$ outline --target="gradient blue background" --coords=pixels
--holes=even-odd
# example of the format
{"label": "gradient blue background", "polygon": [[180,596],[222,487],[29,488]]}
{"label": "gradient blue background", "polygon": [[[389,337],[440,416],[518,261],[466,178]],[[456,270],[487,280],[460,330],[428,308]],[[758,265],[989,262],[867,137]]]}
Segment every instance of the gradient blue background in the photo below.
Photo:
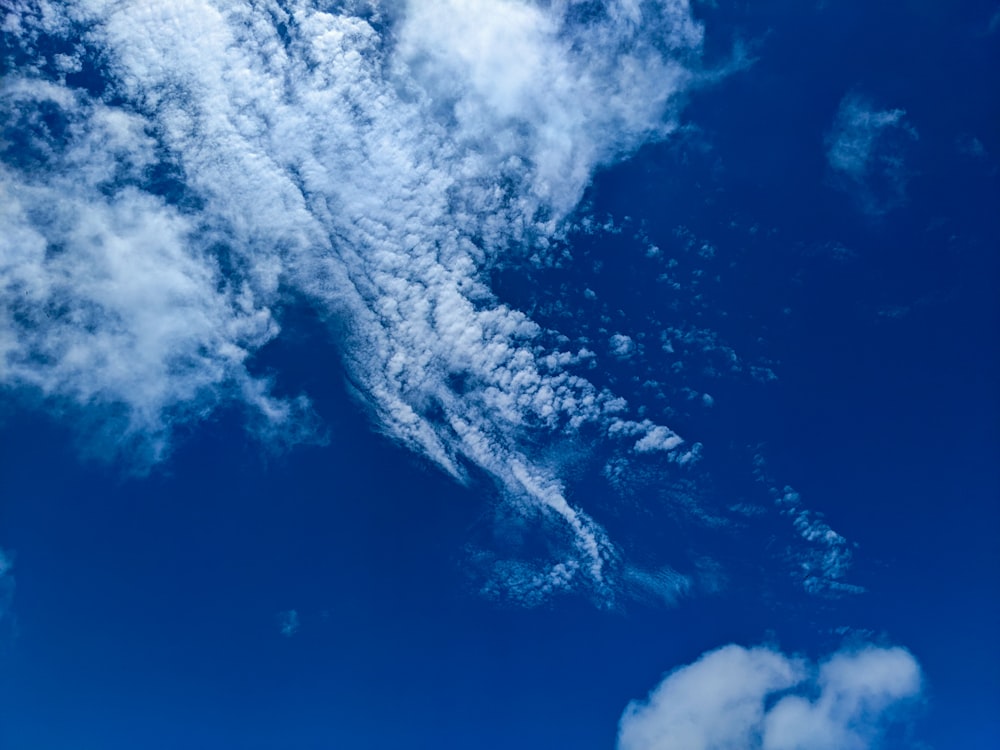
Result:
{"label": "gradient blue background", "polygon": [[[479,596],[467,565],[467,546],[488,524],[495,491],[485,480],[463,489],[379,435],[347,393],[329,336],[302,311],[285,311],[298,333],[265,347],[256,366],[281,372],[279,388],[310,393],[329,429],[330,444],[269,456],[247,435],[237,415],[221,412],[183,436],[173,457],[146,478],[130,478],[115,467],[80,461],[73,428],[6,393],[0,425],[0,545],[13,553],[16,588],[11,611],[0,623],[0,746],[14,750],[149,748],[609,748],[625,703],[646,694],[663,672],[723,643],[772,641],[817,656],[839,646],[845,629],[909,647],[924,669],[929,689],[912,736],[938,749],[1000,747],[1000,508],[1000,308],[999,49],[994,2],[725,3],[698,7],[722,58],[732,38],[746,39],[754,64],[693,96],[684,116],[698,131],[642,150],[633,160],[599,175],[585,200],[594,216],[627,217],[669,256],[679,224],[714,242],[719,276],[699,313],[744,353],[772,360],[776,383],[732,380],[705,383],[717,407],[681,414],[672,427],[724,449],[705,459],[713,482],[702,491],[723,498],[756,497],[750,458],[759,447],[771,474],[800,491],[857,548],[851,580],[867,593],[828,600],[802,594],[767,553],[767,535],[717,542],[729,576],[723,591],[688,598],[672,608],[633,602],[608,612],[570,596],[531,611],[504,606]],[[920,137],[906,148],[907,200],[879,217],[864,213],[849,193],[831,187],[824,139],[844,95],[858,90],[886,108],[903,108]],[[570,238],[576,264],[552,272],[513,268],[497,281],[498,294],[560,328],[544,302],[552,290],[590,286],[630,319],[688,320],[692,310],[670,309],[646,269],[637,240],[625,235]],[[683,526],[634,530],[634,537],[683,548]],[[574,503],[599,506],[606,487],[585,477],[572,488]],[[280,635],[279,612],[296,609],[302,626],[292,638]],[[962,151],[969,137],[982,142],[983,156]]]}

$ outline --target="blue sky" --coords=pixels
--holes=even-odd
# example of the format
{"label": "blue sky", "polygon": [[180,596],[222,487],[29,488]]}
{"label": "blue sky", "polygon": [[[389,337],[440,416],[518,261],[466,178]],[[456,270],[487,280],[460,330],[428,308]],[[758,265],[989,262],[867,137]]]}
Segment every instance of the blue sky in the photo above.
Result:
{"label": "blue sky", "polygon": [[734,2],[472,0],[320,3],[308,0],[145,2],[7,0],[0,10],[0,738],[3,748],[198,748],[567,747],[639,750],[995,747],[1000,739],[1000,626],[998,329],[1000,8],[993,3]]}

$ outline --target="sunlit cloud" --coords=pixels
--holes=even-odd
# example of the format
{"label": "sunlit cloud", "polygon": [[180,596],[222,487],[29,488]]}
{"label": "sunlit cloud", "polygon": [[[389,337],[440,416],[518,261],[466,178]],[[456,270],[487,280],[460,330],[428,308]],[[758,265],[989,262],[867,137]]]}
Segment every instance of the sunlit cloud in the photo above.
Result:
{"label": "sunlit cloud", "polygon": [[[0,385],[85,423],[95,448],[146,470],[169,455],[178,426],[198,422],[220,407],[243,409],[249,429],[267,443],[315,440],[322,435],[306,394],[292,398],[255,367],[255,355],[281,335],[282,309],[306,304],[327,324],[349,380],[379,430],[460,482],[493,481],[509,515],[546,531],[543,556],[517,550],[478,555],[489,569],[483,588],[530,604],[562,589],[582,590],[602,600],[662,574],[629,566],[603,527],[572,500],[569,472],[552,443],[591,444],[624,483],[636,458],[679,470],[697,464],[703,449],[591,374],[597,348],[625,366],[644,356],[647,344],[627,330],[606,332],[604,346],[573,343],[496,296],[490,273],[512,261],[545,266],[574,227],[600,226],[574,213],[596,172],[675,132],[687,92],[719,74],[700,73],[703,31],[685,0],[618,0],[604,5],[490,0],[348,4],[335,11],[310,2],[80,0],[66,5],[14,0],[1,15],[9,73],[0,86],[0,114],[7,123],[0,147]],[[756,371],[710,330],[692,326],[661,330],[658,350],[711,352],[718,373]],[[664,595],[668,600],[687,589],[669,577]],[[696,257],[710,259],[715,248],[700,240]]]}
{"label": "sunlit cloud", "polygon": [[2,85],[3,114],[13,124],[4,141],[2,283],[5,295],[0,383],[40,394],[54,404],[100,410],[123,445],[137,446],[147,465],[168,454],[174,424],[202,417],[221,403],[245,403],[256,427],[274,435],[300,427],[309,404],[275,398],[250,364],[253,354],[280,333],[277,309],[291,299],[313,305],[336,331],[349,375],[381,430],[465,482],[473,469],[491,476],[510,501],[571,531],[561,570],[538,585],[568,585],[582,577],[601,589],[613,547],[600,528],[567,499],[559,467],[540,462],[530,446],[538,433],[572,433],[588,422],[615,428],[638,451],[672,451],[684,442],[665,426],[630,419],[628,403],[578,373],[582,351],[564,350],[527,315],[496,300],[485,274],[518,247],[545,255],[598,169],[673,131],[682,94],[694,78],[703,33],[684,0],[609,3],[606,7],[521,2],[359,3],[334,14],[303,1],[282,4],[195,0],[166,4],[85,0],[65,7],[20,0],[2,18],[18,68]]}
{"label": "sunlit cloud", "polygon": [[837,652],[816,665],[768,647],[747,648],[730,645],[704,655],[692,664],[676,669],[666,676],[644,701],[631,702],[620,720],[618,746],[622,750],[723,750],[734,748],[749,750],[858,750],[878,748],[887,726],[897,717],[897,712],[921,693],[921,671],[914,657],[905,649],[867,646]]}

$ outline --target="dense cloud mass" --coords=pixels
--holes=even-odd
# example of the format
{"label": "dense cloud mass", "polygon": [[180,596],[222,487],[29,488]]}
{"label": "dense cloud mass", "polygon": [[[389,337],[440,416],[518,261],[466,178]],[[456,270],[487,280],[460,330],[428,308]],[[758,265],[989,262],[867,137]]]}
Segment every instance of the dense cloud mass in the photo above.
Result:
{"label": "dense cloud mass", "polygon": [[630,704],[621,718],[618,747],[622,750],[858,750],[878,747],[893,713],[906,700],[915,698],[921,691],[921,672],[912,654],[901,648],[865,647],[836,653],[816,667],[767,647],[747,648],[731,645],[709,653],[666,676],[645,701]]}
{"label": "dense cloud mass", "polygon": [[[673,132],[685,92],[699,82],[702,31],[685,0],[527,2],[515,0],[327,4],[300,0],[184,0],[180,2],[15,0],[4,5],[0,119],[0,385],[84,421],[91,442],[145,470],[168,455],[176,426],[199,420],[221,405],[243,407],[249,428],[268,442],[307,440],[317,435],[308,399],[280,397],[254,366],[254,354],[280,334],[283,308],[308,304],[330,327],[349,377],[380,429],[463,483],[476,474],[491,477],[509,504],[505,512],[546,528],[544,550],[528,561],[476,554],[493,573],[483,590],[531,604],[560,589],[582,588],[602,598],[661,574],[629,568],[600,526],[566,499],[564,466],[545,446],[564,438],[605,446],[618,455],[616,483],[627,473],[627,453],[682,466],[697,460],[701,448],[586,376],[595,355],[497,299],[489,274],[512,261],[545,264],[552,261],[594,172]],[[844,541],[797,506],[787,512],[824,560],[811,565],[806,579],[819,591],[845,572],[848,558]],[[623,363],[641,350],[626,332],[614,332],[603,349]],[[668,600],[692,583],[668,568]]]}
{"label": "dense cloud mass", "polygon": [[148,464],[168,452],[172,425],[202,416],[220,403],[245,403],[255,429],[285,434],[302,424],[309,405],[275,398],[247,362],[279,333],[276,309],[289,300],[309,301],[336,328],[350,375],[382,429],[463,481],[470,467],[487,472],[521,511],[558,519],[571,533],[571,545],[547,573],[529,575],[530,588],[559,588],[583,576],[600,589],[612,550],[600,529],[565,499],[558,467],[542,464],[527,446],[537,432],[573,432],[588,423],[626,448],[680,455],[682,441],[665,426],[629,419],[626,402],[588,382],[574,368],[590,352],[560,350],[538,324],[498,301],[485,282],[486,271],[526,248],[544,257],[597,168],[671,132],[680,96],[692,79],[703,34],[684,0],[533,3],[520,2],[350,3],[336,8],[303,0],[246,2],[192,0],[170,3],[21,0],[6,5],[3,116],[0,382],[67,408],[98,411],[109,434]]}

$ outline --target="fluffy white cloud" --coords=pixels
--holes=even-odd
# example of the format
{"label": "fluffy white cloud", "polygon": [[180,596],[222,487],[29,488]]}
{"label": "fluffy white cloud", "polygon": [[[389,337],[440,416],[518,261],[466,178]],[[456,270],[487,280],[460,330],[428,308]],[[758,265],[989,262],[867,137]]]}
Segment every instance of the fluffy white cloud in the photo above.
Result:
{"label": "fluffy white cloud", "polygon": [[34,175],[0,166],[0,293],[6,301],[0,308],[0,383],[39,390],[44,395],[109,409],[121,441],[139,440],[143,462],[159,460],[166,445],[170,423],[179,413],[198,415],[218,401],[222,385],[230,386],[268,422],[281,422],[291,417],[289,406],[268,398],[266,383],[249,376],[244,365],[249,353],[277,334],[277,325],[248,282],[223,277],[217,261],[193,240],[195,221],[158,197],[128,184],[110,193],[101,185],[150,165],[152,147],[136,117],[85,102],[64,89],[38,85],[20,90],[12,84],[0,101],[4,116],[20,106],[23,113],[43,104],[69,111],[69,145],[60,153],[46,156],[45,171]]}
{"label": "fluffy white cloud", "polygon": [[612,354],[617,357],[622,359],[630,357],[635,352],[636,346],[632,338],[623,334],[613,334],[609,339],[609,348]]}
{"label": "fluffy white cloud", "polygon": [[598,168],[671,131],[703,34],[684,0],[621,0],[604,5],[485,0],[377,4],[358,1],[336,12],[306,0],[286,2],[82,0],[63,6],[40,0],[14,0],[1,21],[19,57],[0,94],[10,122],[3,148],[0,285],[3,291],[0,383],[82,408],[101,407],[127,442],[141,441],[148,462],[167,451],[172,424],[199,417],[221,401],[243,400],[270,434],[301,424],[302,404],[275,400],[247,362],[279,332],[273,311],[287,297],[313,304],[337,333],[350,376],[382,430],[463,481],[470,467],[487,472],[521,512],[560,523],[571,539],[549,572],[517,578],[547,589],[579,584],[604,588],[606,563],[616,554],[600,528],[566,499],[559,466],[537,456],[538,432],[573,433],[584,424],[628,424],[636,451],[674,451],[683,441],[665,426],[621,420],[625,403],[575,372],[583,352],[561,351],[555,339],[520,312],[497,301],[487,284],[488,272],[516,247],[544,254]]}
{"label": "fluffy white cloud", "polygon": [[837,652],[816,667],[799,658],[791,658],[772,648],[730,645],[703,655],[697,662],[670,672],[645,700],[630,703],[620,721],[618,747],[622,750],[851,750],[878,747],[885,727],[901,703],[920,694],[922,677],[916,660],[906,649],[871,646]]}

